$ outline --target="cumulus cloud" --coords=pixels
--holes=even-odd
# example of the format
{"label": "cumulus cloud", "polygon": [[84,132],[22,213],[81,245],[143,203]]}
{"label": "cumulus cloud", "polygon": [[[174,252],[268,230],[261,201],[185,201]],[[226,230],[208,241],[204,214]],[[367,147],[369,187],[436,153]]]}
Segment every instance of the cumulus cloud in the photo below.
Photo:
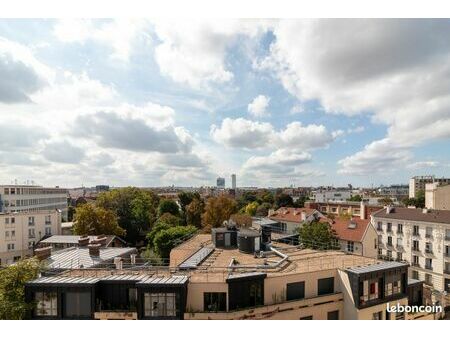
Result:
{"label": "cumulus cloud", "polygon": [[267,156],[252,156],[244,163],[243,168],[245,170],[255,170],[269,172],[283,172],[284,170],[291,171],[292,167],[300,165],[309,162],[312,158],[310,154],[305,152],[299,153],[295,153],[285,149],[280,149],[274,152],[273,152]]}
{"label": "cumulus cloud", "polygon": [[51,75],[49,69],[37,60],[29,49],[19,44],[0,37],[0,102],[11,104],[12,103],[24,103],[31,102],[30,95],[36,92],[46,86]]}
{"label": "cumulus cloud", "polygon": [[30,126],[13,123],[0,123],[0,142],[2,150],[20,150],[29,149],[33,147],[41,141],[47,138],[48,134],[43,130],[36,128]]}
{"label": "cumulus cloud", "polygon": [[414,162],[410,164],[409,163],[407,167],[410,169],[418,170],[417,169],[433,168],[437,167],[441,164],[437,161],[417,161],[419,162]]}
{"label": "cumulus cloud", "polygon": [[176,82],[186,84],[195,88],[208,88],[213,84],[224,84],[231,81],[234,76],[226,60],[226,51],[238,41],[243,44],[243,40],[237,40],[241,37],[255,38],[267,29],[267,23],[263,22],[257,23],[245,20],[179,20],[175,21],[169,20],[158,20],[153,22],[157,38],[160,42],[155,48],[155,58],[162,73]]}
{"label": "cumulus cloud", "polygon": [[275,42],[271,46],[271,52],[269,57],[257,63],[257,68],[273,70],[286,89],[301,100],[318,100],[327,113],[353,115],[371,112],[373,121],[387,125],[387,136],[367,146],[360,152],[339,162],[344,166],[341,171],[348,173],[359,173],[364,161],[366,167],[378,166],[378,160],[383,161],[382,152],[378,151],[381,144],[395,149],[399,158],[404,158],[404,147],[413,147],[432,140],[450,137],[450,41],[447,37],[450,32],[450,22],[446,20],[338,20],[281,20],[274,29]]}
{"label": "cumulus cloud", "polygon": [[83,159],[85,155],[85,151],[81,148],[74,145],[67,141],[54,141],[46,144],[42,153],[45,158],[50,161],[54,162],[70,164],[78,164]]}
{"label": "cumulus cloud", "polygon": [[248,103],[248,112],[252,115],[256,117],[265,117],[270,115],[271,114],[267,111],[268,105],[269,107],[270,98],[266,96],[262,95],[258,95],[249,105]]}

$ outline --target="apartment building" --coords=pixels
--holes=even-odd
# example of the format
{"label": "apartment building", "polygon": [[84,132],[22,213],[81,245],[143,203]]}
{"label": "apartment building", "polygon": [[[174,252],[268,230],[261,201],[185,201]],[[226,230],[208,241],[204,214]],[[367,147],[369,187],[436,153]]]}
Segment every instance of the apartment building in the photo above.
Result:
{"label": "apartment building", "polygon": [[379,257],[407,262],[411,265],[410,272],[410,277],[424,281],[427,285],[438,291],[450,292],[450,210],[438,210],[389,207],[372,214],[372,223],[378,232]]}
{"label": "apartment building", "polygon": [[379,194],[383,196],[385,196],[402,200],[404,198],[409,196],[409,185],[392,185],[388,186],[381,186],[378,190]]}
{"label": "apartment building", "polygon": [[450,210],[450,184],[442,185],[438,183],[430,183],[426,184],[425,193],[425,206],[427,209]]}
{"label": "apartment building", "polygon": [[338,201],[320,202],[307,201],[305,204],[305,208],[312,209],[316,209],[321,212],[327,215],[332,214],[336,216],[343,215],[349,215],[353,217],[360,217],[365,219],[369,218],[370,214],[383,208],[382,206],[376,205],[370,205],[365,202]]}
{"label": "apartment building", "polygon": [[352,194],[352,190],[317,190],[319,191],[314,191],[312,192],[313,196],[315,202],[324,203],[322,202],[337,201],[346,201],[346,200],[351,198]]}
{"label": "apartment building", "polygon": [[40,186],[22,185],[0,185],[0,212],[22,212],[49,211],[57,209],[61,211],[63,221],[67,219],[68,205],[68,189],[58,188],[60,187],[50,188]]}
{"label": "apartment building", "polygon": [[[195,236],[172,250],[169,267],[153,267],[145,266],[123,269],[121,265],[115,269],[72,269],[55,276],[44,276],[27,283],[25,291],[27,301],[36,301],[37,307],[28,316],[34,319],[245,319],[299,319],[303,320],[320,319],[330,320],[345,319],[434,319],[434,313],[400,313],[392,315],[386,311],[387,304],[424,305],[422,282],[407,280],[408,265],[400,262],[386,262],[336,251],[314,251],[286,245],[268,245],[267,238],[254,236],[246,231],[235,230],[237,235],[229,237],[237,240],[223,241],[223,230]],[[252,245],[258,242],[261,246]]]}
{"label": "apartment building", "polygon": [[378,254],[377,247],[377,234],[375,230],[371,225],[369,219],[363,219],[359,217],[354,217],[350,218],[346,217],[338,217],[333,220],[329,220],[331,227],[338,239],[339,246],[342,251],[356,255],[361,255],[367,257],[371,257],[376,258]]}
{"label": "apartment building", "polygon": [[433,175],[430,175],[426,176],[415,176],[410,179],[409,184],[409,197],[412,198],[416,197],[418,192],[421,190],[425,191],[426,185],[427,184],[431,183],[446,184],[450,184],[450,178],[438,178]]}
{"label": "apartment building", "polygon": [[8,265],[22,258],[32,255],[34,245],[44,237],[61,233],[61,213],[56,210],[47,211],[38,211],[20,212],[0,213],[0,265]]}
{"label": "apartment building", "polygon": [[311,222],[319,219],[325,216],[317,210],[313,209],[305,208],[282,207],[276,210],[269,210],[268,218],[273,221],[278,222],[278,227],[277,232],[288,234],[295,234],[300,227],[305,223]]}

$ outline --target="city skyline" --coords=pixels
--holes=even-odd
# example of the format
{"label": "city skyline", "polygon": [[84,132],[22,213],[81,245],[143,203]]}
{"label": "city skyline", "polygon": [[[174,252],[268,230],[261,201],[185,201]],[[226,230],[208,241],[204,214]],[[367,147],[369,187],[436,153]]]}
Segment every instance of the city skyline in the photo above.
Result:
{"label": "city skyline", "polygon": [[[0,24],[0,112],[1,142],[0,183],[32,181],[42,185],[72,187],[106,184],[113,186],[213,186],[217,177],[225,177],[227,186],[231,184],[230,174],[237,174],[238,186],[293,186],[346,185],[365,186],[400,183],[408,184],[409,177],[425,174],[448,177],[450,166],[450,106],[449,81],[450,63],[449,20],[216,20],[212,21],[114,20],[17,20],[1,19]],[[358,35],[348,34],[356,30]]]}

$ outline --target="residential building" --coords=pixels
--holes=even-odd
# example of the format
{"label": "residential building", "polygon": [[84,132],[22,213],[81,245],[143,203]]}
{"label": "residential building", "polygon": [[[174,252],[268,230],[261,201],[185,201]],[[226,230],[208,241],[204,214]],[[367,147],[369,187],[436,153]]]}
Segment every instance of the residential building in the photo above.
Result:
{"label": "residential building", "polygon": [[52,188],[39,186],[25,185],[0,185],[0,212],[18,212],[51,211],[57,209],[61,211],[62,220],[67,220],[68,204],[68,191],[69,190],[57,187]]}
{"label": "residential building", "polygon": [[371,257],[376,258],[378,254],[377,247],[377,233],[370,223],[370,219],[363,219],[359,217],[354,217],[350,218],[340,216],[342,217],[337,217],[333,220],[329,220],[331,227],[338,239],[339,246],[342,251],[356,255],[361,255],[367,257]]}
{"label": "residential building", "polygon": [[352,194],[352,190],[318,190],[312,192],[313,196],[315,202],[324,203],[324,202],[337,201],[346,201],[346,200],[351,198]]}
{"label": "residential building", "polygon": [[[256,254],[261,248],[251,247],[257,251],[250,252],[248,244],[258,237],[243,235],[236,229],[238,241],[234,243],[230,242],[228,249],[223,250],[222,232],[215,232],[211,235],[204,234],[195,236],[172,250],[170,257],[170,268],[144,266],[124,270],[120,265],[113,269],[72,269],[55,276],[42,277],[27,283],[24,291],[28,302],[36,301],[36,308],[28,317],[36,319],[245,319],[323,319],[327,320],[346,319],[432,319],[436,316],[431,313],[401,313],[391,316],[386,310],[386,304],[417,305],[427,301],[423,296],[421,282],[407,280],[408,264],[396,262],[380,262],[375,259],[333,251],[300,250],[291,246],[269,246],[263,254]],[[265,244],[261,236],[260,243]]]}
{"label": "residential building", "polygon": [[383,206],[375,205],[370,205],[365,202],[338,201],[328,202],[320,202],[306,201],[305,204],[305,208],[316,209],[322,213],[327,215],[332,214],[336,216],[343,215],[349,215],[353,217],[358,217],[368,219],[370,214],[383,208]]}
{"label": "residential building", "polygon": [[378,238],[379,254],[381,258],[408,262],[411,266],[410,271],[410,277],[424,281],[431,288],[439,292],[450,292],[450,210],[437,210],[406,208],[388,207],[372,214],[372,224],[378,232]]}
{"label": "residential building", "polygon": [[305,208],[282,207],[276,210],[269,210],[268,218],[274,221],[279,222],[279,228],[278,232],[288,234],[292,234],[296,233],[299,228],[305,223],[314,221],[324,217],[324,215],[317,210],[313,209]]}
{"label": "residential building", "polygon": [[4,213],[0,213],[0,266],[9,265],[18,260],[32,255],[35,244],[43,238],[55,234],[61,234],[61,213],[55,209],[50,211],[16,212]]}
{"label": "residential building", "polygon": [[430,183],[426,184],[425,191],[425,207],[429,209],[446,210],[450,210],[450,184],[441,185],[440,183]]}
{"label": "residential building", "polygon": [[448,184],[450,183],[450,178],[438,178],[433,175],[428,175],[430,176],[415,176],[410,179],[409,186],[409,197],[412,198],[416,197],[418,192],[421,190],[425,191],[426,185],[427,184],[429,183]]}
{"label": "residential building", "polygon": [[409,196],[409,185],[404,185],[396,184],[398,185],[382,186],[378,189],[379,194],[386,197],[395,198],[399,200],[401,200]]}

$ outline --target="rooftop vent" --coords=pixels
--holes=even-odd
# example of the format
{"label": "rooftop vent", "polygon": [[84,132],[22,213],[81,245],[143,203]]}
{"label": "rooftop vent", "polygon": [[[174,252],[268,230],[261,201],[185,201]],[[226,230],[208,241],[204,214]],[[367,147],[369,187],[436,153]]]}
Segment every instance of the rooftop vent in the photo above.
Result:
{"label": "rooftop vent", "polygon": [[44,260],[50,257],[51,255],[51,251],[52,247],[50,246],[46,246],[48,247],[39,248],[34,250],[35,255],[38,259],[39,260]]}
{"label": "rooftop vent", "polygon": [[357,227],[357,223],[354,221],[352,219],[348,225],[348,228],[351,229],[355,229]]}
{"label": "rooftop vent", "polygon": [[84,247],[88,245],[89,243],[89,237],[87,236],[81,236],[78,240],[78,244],[80,247]]}
{"label": "rooftop vent", "polygon": [[89,255],[92,256],[99,257],[100,255],[100,250],[101,244],[99,243],[95,243],[97,244],[89,244],[88,247],[89,251]]}

